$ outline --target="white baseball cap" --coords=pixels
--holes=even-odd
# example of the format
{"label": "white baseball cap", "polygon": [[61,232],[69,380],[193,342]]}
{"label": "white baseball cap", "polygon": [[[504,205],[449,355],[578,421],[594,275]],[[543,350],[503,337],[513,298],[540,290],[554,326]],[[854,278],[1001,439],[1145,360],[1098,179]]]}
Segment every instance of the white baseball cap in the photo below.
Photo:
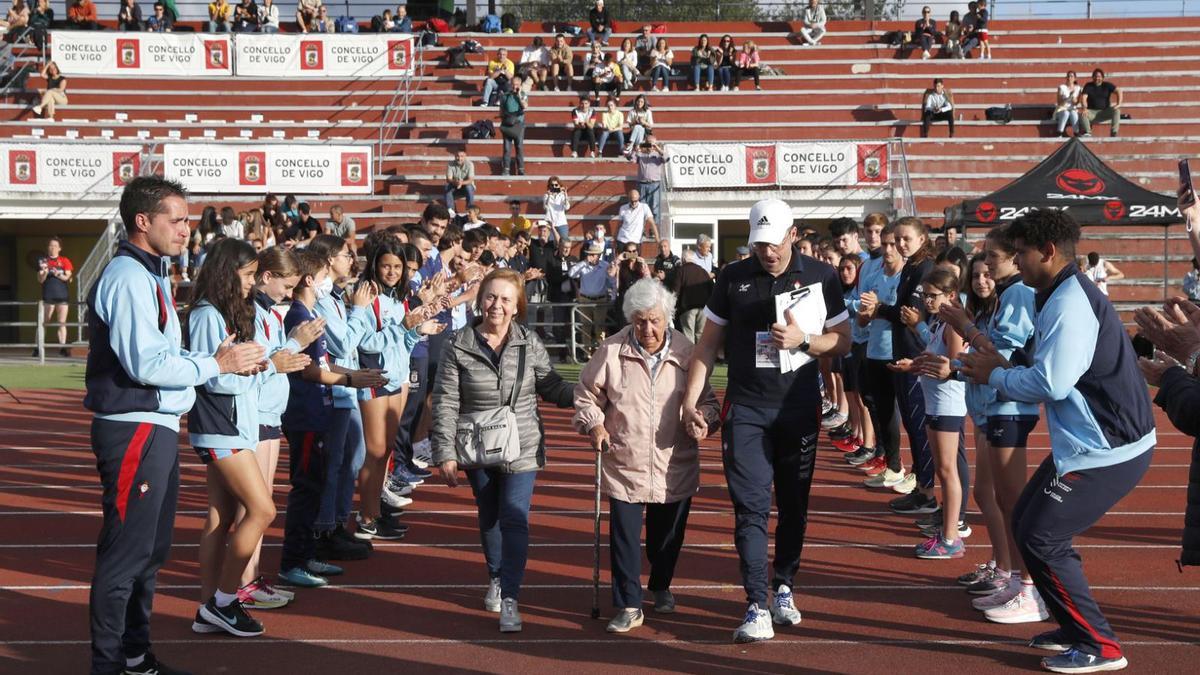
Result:
{"label": "white baseball cap", "polygon": [[749,214],[749,244],[762,243],[777,245],[782,242],[793,223],[793,215],[790,206],[784,201],[777,199],[765,199],[753,204]]}

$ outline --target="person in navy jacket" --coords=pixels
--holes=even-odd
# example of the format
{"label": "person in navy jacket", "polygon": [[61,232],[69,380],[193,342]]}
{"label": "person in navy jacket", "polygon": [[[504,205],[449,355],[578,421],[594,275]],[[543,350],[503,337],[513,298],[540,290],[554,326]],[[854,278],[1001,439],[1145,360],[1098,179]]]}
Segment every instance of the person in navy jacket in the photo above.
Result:
{"label": "person in navy jacket", "polygon": [[1052,453],[1034,473],[1013,510],[1013,528],[1017,546],[1039,592],[1060,628],[1033,638],[1032,646],[1062,653],[1042,660],[1043,668],[1057,672],[1089,672],[1122,669],[1127,663],[1115,634],[1093,598],[1078,555],[1071,543],[1075,535],[1088,529],[1136,486],[1150,466],[1157,435],[1150,400],[1131,341],[1110,301],[1080,271],[1073,261],[1081,228],[1066,211],[1035,211],[1010,223],[1008,236],[1017,250],[1016,259],[1025,283],[1036,291],[1035,346],[1029,366],[1012,366],[981,331],[968,331],[964,337],[975,351],[961,356],[963,374],[978,382],[990,384],[1003,399],[1044,404]]}
{"label": "person in navy jacket", "polygon": [[128,236],[88,294],[89,342],[84,406],[94,413],[90,437],[103,489],[103,518],[90,594],[91,672],[95,675],[113,673],[174,673],[150,653],[149,625],[157,573],[170,551],[179,483],[178,440],[180,416],[193,406],[195,387],[223,373],[253,374],[261,369],[265,351],[258,344],[223,341],[214,353],[187,352],[181,348],[181,332],[166,272],[171,257],[180,255],[189,237],[187,194],[179,183],[152,176],[136,178],[124,187],[119,208]]}

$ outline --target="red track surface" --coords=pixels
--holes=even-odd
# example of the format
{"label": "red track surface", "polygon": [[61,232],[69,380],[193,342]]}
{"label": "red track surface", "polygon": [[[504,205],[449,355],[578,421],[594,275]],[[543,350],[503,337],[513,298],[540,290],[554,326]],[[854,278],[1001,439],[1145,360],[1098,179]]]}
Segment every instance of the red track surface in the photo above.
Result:
{"label": "red track surface", "polygon": [[[805,620],[766,645],[737,646],[728,641],[744,607],[732,537],[732,518],[715,441],[705,445],[702,487],[695,501],[675,581],[679,612],[665,617],[648,612],[646,626],[627,636],[608,636],[603,621],[590,621],[591,455],[570,429],[565,411],[545,410],[549,466],[539,477],[533,504],[530,559],[521,601],[525,632],[502,636],[480,602],[486,581],[469,487],[422,486],[406,519],[413,527],[405,541],[379,544],[371,560],[347,564],[347,573],[326,589],[300,591],[295,604],[281,611],[256,613],[268,628],[265,636],[252,640],[193,635],[188,628],[197,600],[196,544],[204,506],[203,473],[193,454],[185,449],[175,548],[159,579],[154,628],[156,651],[166,662],[201,673],[315,672],[552,672],[612,672],[613,668],[714,673],[775,672],[916,672],[926,658],[954,671],[995,672],[1036,668],[1040,655],[1022,642],[1048,625],[1000,626],[984,622],[952,578],[988,556],[987,536],[977,516],[964,561],[918,561],[909,552],[919,537],[909,518],[887,514],[888,494],[858,487],[862,476],[825,445],[819,455],[808,540],[796,594]],[[88,657],[87,593],[99,520],[99,488],[88,443],[89,415],[81,408],[79,391],[22,391],[23,406],[5,398],[0,408],[0,672],[71,673],[84,671]],[[1190,442],[1162,418],[1154,466],[1137,489],[1078,541],[1089,577],[1137,672],[1193,672],[1200,657],[1200,573],[1176,571]],[[283,513],[268,534],[263,570],[277,567]],[[1044,425],[1034,437],[1030,465],[1046,455]],[[610,616],[605,547],[601,613]],[[286,471],[282,466],[275,497],[282,513]]]}

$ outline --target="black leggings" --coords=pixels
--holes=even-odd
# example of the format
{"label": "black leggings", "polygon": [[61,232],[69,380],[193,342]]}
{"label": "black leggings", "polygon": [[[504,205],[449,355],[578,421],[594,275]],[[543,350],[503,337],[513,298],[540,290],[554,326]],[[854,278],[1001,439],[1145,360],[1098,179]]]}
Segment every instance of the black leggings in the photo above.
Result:
{"label": "black leggings", "polygon": [[889,469],[899,473],[903,468],[900,453],[900,422],[896,410],[896,401],[893,374],[887,367],[888,360],[867,359],[865,378],[859,382],[861,396],[870,413],[876,436],[876,453],[886,459]]}
{"label": "black leggings", "polygon": [[937,112],[925,110],[922,115],[922,124],[921,137],[927,137],[931,124],[935,121],[943,121],[948,122],[949,134],[952,138],[955,133],[955,123],[953,111]]}
{"label": "black leggings", "polygon": [[756,66],[751,68],[737,67],[733,68],[733,80],[734,86],[739,86],[743,77],[752,76],[753,79],[756,86],[760,86],[760,68]]}
{"label": "black leggings", "polygon": [[588,145],[588,150],[595,150],[597,143],[594,127],[576,127],[572,133],[572,151],[582,154],[583,151],[580,146],[582,140],[586,140]]}

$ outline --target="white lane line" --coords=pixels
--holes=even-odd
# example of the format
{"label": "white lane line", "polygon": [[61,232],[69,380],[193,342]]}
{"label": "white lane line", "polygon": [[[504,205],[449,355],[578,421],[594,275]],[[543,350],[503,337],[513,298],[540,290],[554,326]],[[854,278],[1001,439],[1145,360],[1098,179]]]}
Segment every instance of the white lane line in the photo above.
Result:
{"label": "white lane line", "polygon": [[[96,517],[104,515],[101,510],[78,510],[74,511],[0,511],[0,517],[9,516],[89,516]],[[452,516],[476,516],[478,512],[472,509],[456,510],[408,510],[402,517],[407,522],[427,522],[422,516],[447,515]],[[809,510],[809,516],[829,516],[842,517],[875,516],[883,515],[905,517],[888,510],[836,511]],[[533,508],[530,515],[565,516],[593,516],[595,512],[588,510],[569,510],[541,509]],[[1109,511],[1106,516],[1184,516],[1186,512],[1160,511]],[[691,509],[689,517],[719,515],[724,516],[733,514],[733,510]],[[207,516],[207,510],[177,510],[176,516]],[[966,516],[980,516],[980,512],[968,510]],[[286,514],[286,509],[279,508],[276,515],[281,517]],[[609,510],[601,510],[602,515],[609,515]]]}
{"label": "white lane line", "polygon": [[[912,542],[879,544],[850,542],[844,543],[819,543],[805,542],[804,549],[876,549],[880,550],[901,549],[911,549],[916,545]],[[371,542],[375,549],[384,548],[420,548],[471,549],[480,547],[479,542],[453,543],[409,543],[376,540]],[[1177,550],[1181,547],[1179,543],[1171,544],[1075,544],[1074,549],[1154,549]],[[54,549],[88,549],[96,547],[96,543],[49,543],[47,544],[0,544],[0,549],[33,549],[37,550]],[[529,548],[590,548],[594,545],[591,541],[584,543],[529,543]],[[684,543],[683,548],[722,550],[735,550],[735,543],[692,544]],[[199,543],[172,543],[173,548],[198,548]],[[268,548],[282,548],[282,542],[264,542],[262,546]],[[608,544],[606,540],[601,540],[601,546],[607,548]],[[767,546],[772,549],[775,545],[771,543]]]}
{"label": "white lane line", "polygon": [[[381,645],[442,646],[539,645],[620,645],[624,648],[639,645],[718,645],[727,646],[731,644],[729,640],[638,639],[634,640],[618,637],[603,639],[565,638],[528,639],[524,638],[439,639],[433,638],[369,638],[353,639],[331,638],[269,638],[260,636],[250,640],[223,640],[219,644],[222,649],[234,646],[248,646],[252,648],[266,644],[299,644],[357,646],[369,647]],[[803,647],[820,646],[1004,646],[1026,645],[1028,640],[978,639],[968,640],[908,639],[790,639],[785,636],[757,644],[755,649],[777,648],[781,646]],[[0,646],[29,647],[84,646],[91,644],[86,640],[2,640]],[[1173,647],[1192,647],[1200,645],[1200,641],[1132,640],[1121,640],[1122,646]],[[156,645],[201,645],[212,646],[218,643],[210,639],[154,639]]]}
{"label": "white lane line", "polygon": [[[959,585],[905,585],[883,584],[833,585],[819,585],[799,584],[795,589],[803,593],[818,591],[955,591],[962,593],[963,587]],[[421,591],[434,590],[468,590],[485,589],[487,585],[473,584],[331,584],[316,590],[321,592],[367,590]],[[1114,586],[1092,585],[1091,590],[1114,591],[1181,592],[1200,592],[1200,587],[1144,586]],[[48,585],[16,585],[0,586],[0,591],[69,591],[90,590],[90,584],[52,584]],[[707,591],[740,590],[741,584],[725,584],[696,584],[688,585],[672,584],[672,590]],[[522,590],[568,590],[591,589],[591,583],[573,584],[522,584]],[[197,584],[156,584],[157,591],[174,590],[195,590],[201,587]]]}

